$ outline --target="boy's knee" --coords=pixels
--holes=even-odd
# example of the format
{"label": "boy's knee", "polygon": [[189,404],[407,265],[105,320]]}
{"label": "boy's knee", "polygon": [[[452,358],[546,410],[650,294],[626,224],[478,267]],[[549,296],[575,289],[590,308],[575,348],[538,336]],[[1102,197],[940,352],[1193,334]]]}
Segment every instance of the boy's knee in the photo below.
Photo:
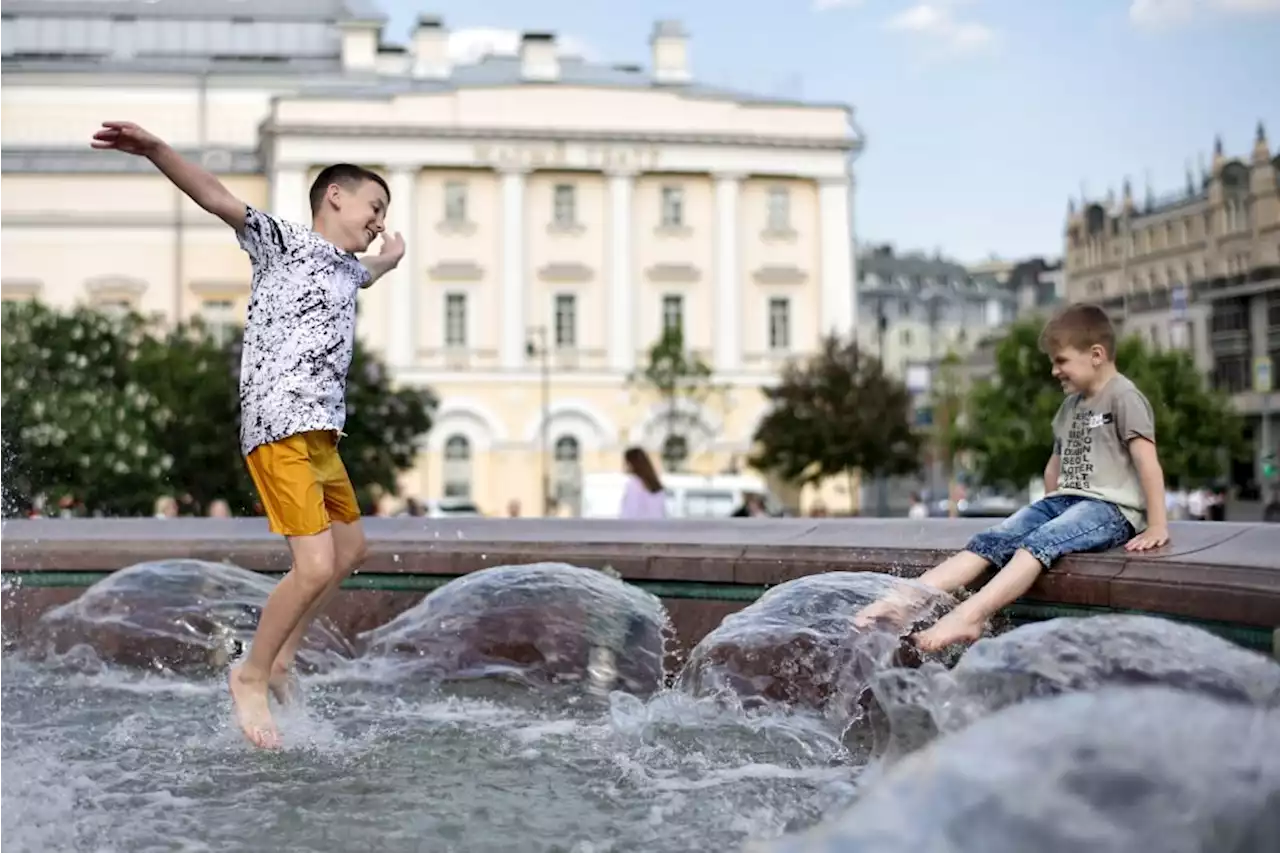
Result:
{"label": "boy's knee", "polygon": [[360,565],[368,557],[368,543],[362,529],[356,528],[345,532],[342,537],[337,543],[337,569],[348,571]]}
{"label": "boy's knee", "polygon": [[310,553],[297,555],[293,568],[300,582],[309,589],[319,589],[332,582],[337,572],[337,566],[335,556],[331,550],[327,553],[317,550]]}

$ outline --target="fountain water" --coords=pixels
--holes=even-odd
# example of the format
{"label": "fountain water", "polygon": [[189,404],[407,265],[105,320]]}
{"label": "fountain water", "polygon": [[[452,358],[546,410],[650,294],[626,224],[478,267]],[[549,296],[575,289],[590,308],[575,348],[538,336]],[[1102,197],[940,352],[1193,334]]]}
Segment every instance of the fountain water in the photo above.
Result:
{"label": "fountain water", "polygon": [[[168,560],[140,564],[112,573],[71,602],[43,614],[28,647],[33,656],[62,655],[64,661],[75,661],[79,656],[64,657],[80,645],[93,650],[93,658],[117,664],[199,675],[222,674],[227,664],[250,640],[275,581],[237,566],[194,560]],[[300,670],[317,671],[354,655],[353,647],[326,619],[318,619],[308,632],[297,656]]]}
{"label": "fountain water", "polygon": [[865,792],[845,815],[805,835],[754,849],[782,853],[930,851],[934,853],[1063,853],[1086,850],[1097,853],[1155,850],[1185,853],[1260,853],[1280,848],[1280,712],[1163,687],[1106,687],[1103,691],[1028,701],[998,712],[928,746],[866,782]]}

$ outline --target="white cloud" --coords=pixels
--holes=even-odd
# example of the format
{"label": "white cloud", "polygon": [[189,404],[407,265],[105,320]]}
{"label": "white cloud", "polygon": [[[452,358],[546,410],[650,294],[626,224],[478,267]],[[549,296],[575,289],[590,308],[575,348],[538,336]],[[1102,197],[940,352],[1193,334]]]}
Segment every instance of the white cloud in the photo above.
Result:
{"label": "white cloud", "polygon": [[971,53],[991,46],[996,38],[996,32],[988,26],[977,21],[963,19],[955,14],[956,0],[935,0],[917,4],[889,18],[885,25],[887,29],[912,35],[921,39],[933,47],[947,53]]}
{"label": "white cloud", "polygon": [[839,8],[851,8],[862,4],[863,0],[812,0],[812,9],[816,12],[821,12]]}
{"label": "white cloud", "polygon": [[[518,54],[522,31],[510,29],[478,27],[461,29],[449,32],[448,55],[453,64],[475,64],[488,55],[511,56]],[[573,36],[557,34],[556,39],[558,52],[561,57],[570,56],[592,59],[596,58],[596,53],[587,43]]]}
{"label": "white cloud", "polygon": [[1129,18],[1134,25],[1146,29],[1158,29],[1175,27],[1186,24],[1204,15],[1245,15],[1275,13],[1280,12],[1280,0],[1132,0],[1129,9]]}

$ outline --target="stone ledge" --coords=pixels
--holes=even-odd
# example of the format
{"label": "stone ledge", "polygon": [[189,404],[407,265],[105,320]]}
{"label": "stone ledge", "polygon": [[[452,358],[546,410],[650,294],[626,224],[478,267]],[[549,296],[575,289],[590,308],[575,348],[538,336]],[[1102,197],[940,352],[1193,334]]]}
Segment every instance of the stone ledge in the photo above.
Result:
{"label": "stone ledge", "polygon": [[[963,546],[971,534],[990,526],[991,520],[797,519],[637,522],[601,520],[366,518],[371,553],[364,573],[456,575],[491,566],[544,561],[562,561],[591,567],[611,566],[630,580],[771,585],[804,575],[833,570],[889,571],[911,577]],[[1204,522],[1172,524],[1172,544],[1152,553],[1137,556],[1120,550],[1068,558],[1043,575],[1025,598],[1029,601],[1143,611],[1266,628],[1280,627],[1280,526]],[[288,555],[281,538],[268,532],[264,519],[66,519],[5,521],[0,552],[7,577],[30,571],[110,571],[143,561],[168,558],[226,560],[256,571],[287,571]]]}

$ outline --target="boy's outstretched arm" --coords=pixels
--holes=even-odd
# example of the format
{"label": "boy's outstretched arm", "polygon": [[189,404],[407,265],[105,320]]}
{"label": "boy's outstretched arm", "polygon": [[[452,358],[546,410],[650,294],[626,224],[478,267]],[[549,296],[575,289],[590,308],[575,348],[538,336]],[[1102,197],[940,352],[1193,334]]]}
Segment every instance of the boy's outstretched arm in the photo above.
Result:
{"label": "boy's outstretched arm", "polygon": [[1148,527],[1126,544],[1125,549],[1131,551],[1143,551],[1162,546],[1169,541],[1165,498],[1164,477],[1154,442],[1144,437],[1135,437],[1129,441],[1129,448],[1144,494],[1147,506]]}
{"label": "boy's outstretched arm", "polygon": [[405,241],[399,232],[384,234],[380,251],[377,255],[368,254],[361,257],[359,262],[370,272],[370,279],[362,287],[369,287],[381,277],[396,267],[404,255],[405,249]]}
{"label": "boy's outstretched arm", "polygon": [[148,158],[175,185],[203,209],[221,219],[239,233],[245,226],[246,204],[232,194],[214,175],[201,167],[183,158],[165,142],[132,122],[109,121],[93,136],[92,148],[118,151]]}

